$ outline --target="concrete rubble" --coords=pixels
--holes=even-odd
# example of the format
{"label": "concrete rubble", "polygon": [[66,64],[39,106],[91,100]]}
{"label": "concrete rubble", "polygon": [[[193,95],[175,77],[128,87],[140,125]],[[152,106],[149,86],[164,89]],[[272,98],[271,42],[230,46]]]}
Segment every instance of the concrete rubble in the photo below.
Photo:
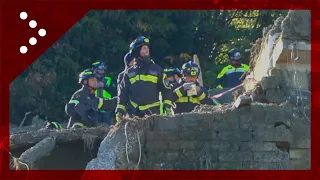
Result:
{"label": "concrete rubble", "polygon": [[[221,107],[204,105],[197,106],[193,112],[180,114],[170,117],[155,115],[143,118],[126,118],[119,124],[109,129],[99,127],[91,129],[54,131],[40,130],[11,135],[10,140],[11,151],[17,157],[28,149],[45,139],[54,137],[55,147],[47,146],[52,155],[40,159],[32,157],[34,169],[60,169],[113,170],[145,170],[152,169],[156,170],[171,169],[180,170],[231,169],[238,170],[251,169],[278,170],[301,169],[310,169],[310,11],[293,10],[289,12],[287,16],[278,18],[273,24],[263,30],[262,36],[251,50],[251,71],[243,87],[222,97],[221,101],[228,102]],[[92,139],[101,139],[89,147],[95,149],[92,156],[87,156],[80,161],[68,162],[62,158],[69,158],[70,154],[81,156],[86,149],[81,149],[85,138],[82,134],[86,134]],[[211,95],[217,94],[225,90],[211,90]],[[59,155],[63,163],[55,164]],[[57,150],[57,145],[66,147]],[[48,167],[44,164],[53,164]],[[72,141],[77,143],[71,145]]]}
{"label": "concrete rubble", "polygon": [[[128,170],[138,169],[142,170],[153,169],[237,169],[294,169],[297,167],[292,166],[289,152],[292,146],[299,142],[299,148],[309,150],[310,146],[310,125],[303,120],[303,115],[293,108],[290,103],[284,103],[280,105],[270,104],[253,103],[251,106],[244,106],[238,109],[231,106],[225,106],[221,109],[210,106],[203,106],[199,108],[194,112],[178,115],[174,117],[151,116],[144,119],[128,119],[110,131],[108,135],[101,144],[99,150],[97,157],[88,163],[86,169],[91,170],[97,169],[102,170],[115,169]],[[309,161],[304,157],[300,157],[300,161],[306,163],[303,168],[310,169]]]}

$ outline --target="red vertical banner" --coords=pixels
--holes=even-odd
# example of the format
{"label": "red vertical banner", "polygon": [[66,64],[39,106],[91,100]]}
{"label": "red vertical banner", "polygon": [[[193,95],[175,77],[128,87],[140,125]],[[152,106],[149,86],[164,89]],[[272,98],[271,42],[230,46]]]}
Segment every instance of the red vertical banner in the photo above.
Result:
{"label": "red vertical banner", "polygon": [[[0,9],[0,41],[1,45],[0,72],[1,76],[0,103],[1,125],[0,132],[1,162],[0,173],[1,179],[116,179],[147,179],[148,177],[154,179],[163,179],[167,178],[176,179],[200,179],[204,178],[209,179],[217,178],[226,179],[250,179],[255,178],[268,179],[279,178],[284,179],[288,178],[303,179],[320,178],[318,174],[320,168],[319,143],[318,143],[320,136],[317,130],[320,124],[316,119],[320,119],[320,115],[315,112],[320,112],[320,84],[316,81],[320,79],[320,39],[320,19],[319,2],[315,0],[306,1],[298,0],[293,1],[287,0],[248,0],[244,1],[234,0],[189,1],[185,0],[172,0],[168,1],[150,0],[146,1],[142,0],[130,1],[116,0],[118,1],[106,0],[84,0],[80,1],[68,0],[52,0],[44,1],[26,0],[22,1],[18,0],[12,1],[7,0],[1,2]],[[36,171],[9,171],[9,87],[11,82],[38,58],[91,9],[191,9],[292,9],[308,9],[312,12],[311,16],[312,32],[311,30],[312,46],[312,65],[311,69],[312,99],[312,142],[312,169],[309,171],[198,171],[141,171],[137,172],[123,171]]]}

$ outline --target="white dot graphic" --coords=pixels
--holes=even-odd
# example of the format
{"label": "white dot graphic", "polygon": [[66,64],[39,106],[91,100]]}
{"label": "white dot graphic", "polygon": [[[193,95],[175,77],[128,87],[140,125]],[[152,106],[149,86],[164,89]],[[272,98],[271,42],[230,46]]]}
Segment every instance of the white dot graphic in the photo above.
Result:
{"label": "white dot graphic", "polygon": [[28,50],[29,49],[25,46],[21,46],[20,48],[20,52],[23,54],[25,54]]}
{"label": "white dot graphic", "polygon": [[30,45],[35,45],[37,43],[37,39],[33,37],[32,36],[29,40]]}
{"label": "white dot graphic", "polygon": [[39,36],[44,37],[46,34],[46,30],[44,29],[40,29],[38,32]]}
{"label": "white dot graphic", "polygon": [[31,28],[35,28],[37,26],[37,22],[35,20],[31,20],[29,23],[29,25]]}
{"label": "white dot graphic", "polygon": [[28,15],[26,12],[21,12],[20,15],[20,19],[24,20],[27,19]]}

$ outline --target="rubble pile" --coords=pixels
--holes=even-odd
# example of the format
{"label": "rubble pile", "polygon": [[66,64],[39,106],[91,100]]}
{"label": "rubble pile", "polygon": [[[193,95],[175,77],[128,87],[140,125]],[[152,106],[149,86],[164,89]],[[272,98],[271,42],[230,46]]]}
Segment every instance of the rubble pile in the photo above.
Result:
{"label": "rubble pile", "polygon": [[[154,169],[212,169],[310,169],[310,12],[299,10],[289,11],[288,16],[278,18],[273,25],[264,28],[262,36],[251,50],[251,73],[246,79],[243,87],[232,94],[227,94],[223,97],[225,102],[237,102],[225,104],[221,107],[204,105],[196,107],[194,111],[189,113],[177,114],[173,117],[155,115],[143,118],[126,118],[120,123],[110,129],[101,127],[76,130],[35,130],[28,132],[12,133],[10,140],[10,149],[13,155],[21,158],[13,158],[16,168],[23,169],[25,163],[32,169],[51,169],[128,170],[137,169],[141,170]],[[216,94],[224,90],[213,90],[211,94]],[[95,151],[88,151],[81,147],[89,147]],[[92,156],[84,156],[84,152],[91,153]]]}

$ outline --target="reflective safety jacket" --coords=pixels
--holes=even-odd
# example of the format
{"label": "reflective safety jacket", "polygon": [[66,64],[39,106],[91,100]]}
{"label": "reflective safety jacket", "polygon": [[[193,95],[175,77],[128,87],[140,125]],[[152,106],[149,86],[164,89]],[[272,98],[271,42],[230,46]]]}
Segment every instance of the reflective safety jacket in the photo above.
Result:
{"label": "reflective safety jacket", "polygon": [[[90,123],[88,117],[90,114],[90,112],[95,112],[102,109],[104,110],[113,111],[116,105],[116,98],[106,99],[96,97],[94,93],[87,87],[84,86],[73,94],[69,102],[67,103],[66,107],[66,111],[68,115],[77,117],[77,118],[74,123],[83,123],[83,125],[91,124]],[[67,112],[74,112],[73,115],[71,115]]]}
{"label": "reflective safety jacket", "polygon": [[120,74],[117,79],[121,81],[118,85],[119,90],[118,93],[118,102],[116,112],[117,113],[119,112],[123,114],[127,113],[127,108],[129,104],[134,108],[135,114],[149,114],[160,113],[160,106],[159,93],[161,92],[163,98],[163,102],[165,107],[171,107],[172,105],[171,98],[172,92],[171,88],[169,84],[166,80],[166,76],[162,68],[156,64],[153,63],[149,64],[143,64],[141,65],[137,64],[127,69],[127,72],[123,73],[123,79]]}
{"label": "reflective safety jacket", "polygon": [[[122,83],[124,84],[120,84],[124,81],[124,77],[125,71],[121,71],[123,72],[119,73],[117,80],[117,91],[118,95],[117,93],[118,97],[119,97],[121,93],[121,89],[125,87],[122,87],[126,84]],[[127,110],[126,111],[126,113],[128,113],[130,115],[134,113],[134,108],[131,103],[128,102],[123,109]],[[119,107],[120,107],[122,106],[118,104],[117,107],[117,108]],[[118,110],[116,109],[116,112],[118,112]],[[123,111],[119,110],[120,111],[122,112]],[[117,102],[119,102],[118,100]]]}
{"label": "reflective safety jacket", "polygon": [[181,82],[179,87],[174,90],[173,93],[172,102],[175,103],[176,107],[174,110],[175,113],[191,112],[197,105],[203,104],[214,105],[213,101],[212,99],[208,97],[208,91],[206,88],[202,87],[201,87],[198,82],[194,83],[198,86],[200,86],[200,91],[196,95],[188,97],[187,95],[187,91],[185,91],[182,85],[186,82]]}
{"label": "reflective safety jacket", "polygon": [[108,76],[105,76],[101,78],[98,78],[98,82],[103,82],[104,86],[105,87],[100,88],[95,91],[95,94],[98,98],[99,97],[107,99],[114,97],[116,94],[116,88],[117,88],[115,84],[112,80],[112,78]]}
{"label": "reflective safety jacket", "polygon": [[223,68],[221,72],[218,74],[216,82],[216,88],[231,88],[236,86],[242,83],[242,81],[245,77],[245,75],[241,81],[240,78],[243,74],[244,72],[249,70],[249,66],[245,64],[240,64],[242,65],[237,68],[236,68],[231,65],[229,65]]}
{"label": "reflective safety jacket", "polygon": [[108,99],[99,98],[94,95],[89,88],[85,87],[83,87],[77,91],[72,95],[71,100],[67,103],[76,105],[80,103],[85,104],[87,107],[92,109],[93,110],[97,110],[102,109],[111,110],[114,108],[116,100],[116,98]]}

